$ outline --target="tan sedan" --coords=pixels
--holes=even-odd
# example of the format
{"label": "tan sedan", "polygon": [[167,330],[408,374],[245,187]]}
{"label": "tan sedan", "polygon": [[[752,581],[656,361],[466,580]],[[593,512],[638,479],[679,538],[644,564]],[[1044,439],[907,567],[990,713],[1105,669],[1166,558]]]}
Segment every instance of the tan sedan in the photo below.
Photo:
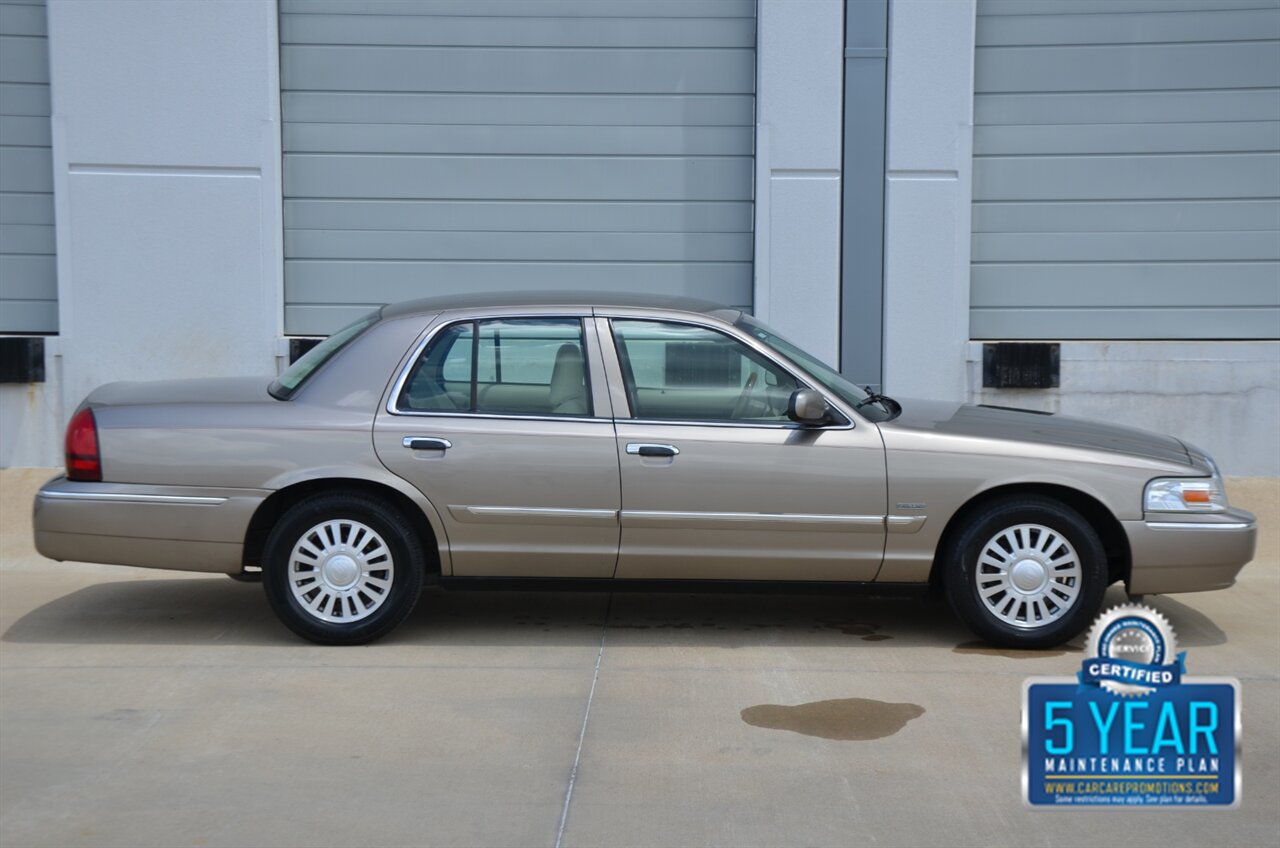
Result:
{"label": "tan sedan", "polygon": [[1107,586],[1121,580],[1133,595],[1229,587],[1255,548],[1254,516],[1230,506],[1211,458],[1174,438],[1092,421],[1000,408],[890,398],[869,394],[743,312],[701,303],[566,296],[428,299],[385,307],[329,337],[270,384],[259,378],[109,384],[88,395],[67,428],[67,475],[49,482],[35,498],[36,545],[47,558],[262,576],[269,602],[287,626],[317,643],[361,643],[387,634],[411,612],[426,580],[458,585],[486,578],[542,578],[552,588],[567,579],[608,587],[622,581],[766,581],[933,585],[945,593],[958,616],[991,642],[1030,647],[1057,644],[1078,634],[1094,617]]}

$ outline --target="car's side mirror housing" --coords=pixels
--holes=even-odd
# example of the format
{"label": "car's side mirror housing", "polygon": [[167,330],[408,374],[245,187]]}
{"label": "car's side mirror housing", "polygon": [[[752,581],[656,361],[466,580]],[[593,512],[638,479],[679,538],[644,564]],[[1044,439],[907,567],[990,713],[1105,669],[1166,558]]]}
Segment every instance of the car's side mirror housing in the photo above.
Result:
{"label": "car's side mirror housing", "polygon": [[828,423],[830,416],[830,409],[825,399],[818,391],[807,388],[799,388],[791,394],[788,404],[788,417],[795,422],[806,425],[816,426]]}

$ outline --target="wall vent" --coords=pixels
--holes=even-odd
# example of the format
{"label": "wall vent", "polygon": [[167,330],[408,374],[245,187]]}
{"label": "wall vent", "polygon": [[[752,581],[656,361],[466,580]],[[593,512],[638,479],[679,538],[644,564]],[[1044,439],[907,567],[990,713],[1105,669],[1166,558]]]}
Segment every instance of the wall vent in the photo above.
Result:
{"label": "wall vent", "polygon": [[295,337],[289,339],[289,363],[292,364],[322,341],[325,339],[321,338],[309,338]]}
{"label": "wall vent", "polygon": [[1011,388],[1040,389],[1055,388],[1059,386],[1060,368],[1060,345],[1056,343],[1014,342],[984,343],[983,356],[983,388]]}
{"label": "wall vent", "polygon": [[45,346],[43,337],[27,337],[7,336],[0,338],[0,383],[45,383]]}

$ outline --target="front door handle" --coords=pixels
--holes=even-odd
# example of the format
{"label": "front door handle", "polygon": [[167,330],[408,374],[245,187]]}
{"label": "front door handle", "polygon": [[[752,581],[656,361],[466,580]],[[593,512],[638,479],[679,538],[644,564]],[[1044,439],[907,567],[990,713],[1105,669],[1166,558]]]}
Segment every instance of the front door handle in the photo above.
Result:
{"label": "front door handle", "polygon": [[402,441],[403,446],[412,450],[446,450],[452,447],[452,443],[448,439],[427,437],[415,437],[405,436]]}
{"label": "front door handle", "polygon": [[672,445],[664,444],[642,443],[629,443],[626,447],[626,453],[630,455],[638,455],[644,457],[674,457],[680,453],[679,449]]}

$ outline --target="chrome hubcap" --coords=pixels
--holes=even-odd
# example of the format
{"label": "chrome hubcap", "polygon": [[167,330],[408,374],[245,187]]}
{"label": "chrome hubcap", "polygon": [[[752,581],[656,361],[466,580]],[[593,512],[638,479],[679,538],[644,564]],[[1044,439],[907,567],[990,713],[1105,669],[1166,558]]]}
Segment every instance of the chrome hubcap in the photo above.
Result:
{"label": "chrome hubcap", "polygon": [[1014,589],[1026,593],[1033,593],[1039,591],[1047,580],[1047,570],[1042,564],[1034,560],[1020,560],[1010,571],[1010,577]]}
{"label": "chrome hubcap", "polygon": [[360,571],[354,559],[344,554],[337,554],[324,561],[321,570],[321,580],[337,590],[349,589],[359,579]]}
{"label": "chrome hubcap", "polygon": [[1049,527],[1037,524],[1020,524],[1001,531],[991,538],[982,549],[974,573],[974,580],[979,596],[990,613],[1003,622],[1022,629],[1039,628],[1058,620],[1075,604],[1080,590],[1083,572],[1077,553],[1065,536]]}
{"label": "chrome hubcap", "polygon": [[353,520],[335,519],[316,525],[301,536],[290,555],[288,573],[291,591],[303,610],[317,619],[328,622],[349,623],[361,620],[374,613],[386,601],[394,579],[394,562],[388,547],[380,535],[365,524]]}

